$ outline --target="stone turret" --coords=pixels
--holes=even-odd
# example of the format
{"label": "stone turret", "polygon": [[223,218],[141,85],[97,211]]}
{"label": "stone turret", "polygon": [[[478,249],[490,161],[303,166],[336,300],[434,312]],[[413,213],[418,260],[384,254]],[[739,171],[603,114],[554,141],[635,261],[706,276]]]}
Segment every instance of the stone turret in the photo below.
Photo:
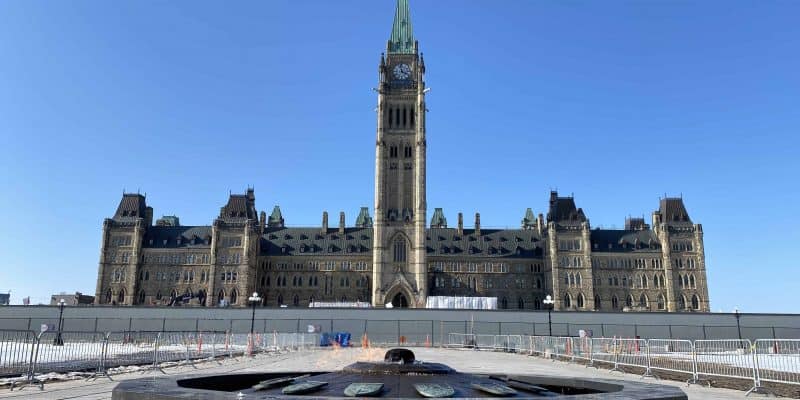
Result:
{"label": "stone turret", "polygon": [[369,207],[361,207],[355,223],[355,226],[359,228],[365,228],[373,226],[373,221],[369,213]]}
{"label": "stone turret", "polygon": [[443,208],[435,208],[433,216],[431,220],[430,227],[433,228],[447,228],[447,222],[446,218],[443,213]]}
{"label": "stone turret", "polygon": [[281,228],[285,227],[284,220],[280,207],[277,205],[274,207],[272,212],[268,219],[267,226],[273,228]]}
{"label": "stone turret", "polygon": [[521,222],[521,228],[526,230],[533,229],[536,225],[537,222],[533,212],[531,208],[527,208],[525,214],[525,215]]}

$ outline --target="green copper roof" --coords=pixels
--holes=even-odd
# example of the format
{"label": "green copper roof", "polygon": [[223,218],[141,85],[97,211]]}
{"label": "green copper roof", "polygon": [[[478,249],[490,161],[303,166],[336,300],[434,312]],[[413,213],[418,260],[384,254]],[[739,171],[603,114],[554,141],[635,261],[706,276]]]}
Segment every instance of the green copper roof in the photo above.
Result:
{"label": "green copper roof", "polygon": [[273,210],[268,220],[268,227],[284,227],[284,219],[282,215],[281,211],[278,205],[276,205]]}
{"label": "green copper roof", "polygon": [[389,53],[412,54],[415,52],[414,47],[414,38],[409,9],[408,0],[397,0],[395,15],[390,40],[389,49]]}
{"label": "green copper roof", "polygon": [[369,214],[369,210],[368,207],[361,207],[360,212],[357,218],[355,223],[356,227],[363,228],[368,227],[372,227],[373,221]]}
{"label": "green copper roof", "polygon": [[534,226],[536,222],[536,219],[531,208],[527,208],[525,214],[525,215],[522,221],[522,227],[525,228],[530,228]]}
{"label": "green copper roof", "polygon": [[433,216],[430,224],[431,228],[447,228],[447,222],[446,218],[443,213],[443,208],[435,208]]}

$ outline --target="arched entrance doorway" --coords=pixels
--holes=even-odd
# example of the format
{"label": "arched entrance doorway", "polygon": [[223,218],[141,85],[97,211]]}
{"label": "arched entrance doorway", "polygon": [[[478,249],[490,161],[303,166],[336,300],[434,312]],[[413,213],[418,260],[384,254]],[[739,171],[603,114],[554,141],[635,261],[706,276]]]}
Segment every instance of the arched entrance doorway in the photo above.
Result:
{"label": "arched entrance doorway", "polygon": [[407,308],[409,307],[408,300],[404,294],[402,293],[397,293],[392,299],[391,303],[394,309],[395,308]]}

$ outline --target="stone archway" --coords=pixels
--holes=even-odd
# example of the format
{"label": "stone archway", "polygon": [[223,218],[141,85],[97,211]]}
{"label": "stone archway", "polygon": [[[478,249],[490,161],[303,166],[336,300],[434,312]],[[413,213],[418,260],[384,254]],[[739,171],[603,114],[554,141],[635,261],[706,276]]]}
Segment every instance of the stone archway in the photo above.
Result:
{"label": "stone archway", "polygon": [[395,308],[407,308],[409,307],[409,303],[407,297],[401,292],[399,292],[392,298],[391,303],[394,309]]}
{"label": "stone archway", "polygon": [[384,304],[392,304],[392,308],[415,308],[417,305],[415,296],[413,295],[413,291],[409,284],[403,279],[395,281],[394,285],[387,291],[384,300]]}

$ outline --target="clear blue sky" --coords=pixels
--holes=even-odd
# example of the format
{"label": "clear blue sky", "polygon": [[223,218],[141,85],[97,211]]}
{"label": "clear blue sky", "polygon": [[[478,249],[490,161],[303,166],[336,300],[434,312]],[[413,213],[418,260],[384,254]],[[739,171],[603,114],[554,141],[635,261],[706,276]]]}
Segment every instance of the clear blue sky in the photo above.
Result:
{"label": "clear blue sky", "polygon": [[[627,215],[649,217],[663,194],[683,195],[692,219],[704,225],[710,294],[713,311],[798,312],[797,212],[800,138],[800,1],[579,1],[411,0],[412,21],[429,69],[428,207],[443,207],[451,224],[460,210],[471,225],[473,212],[480,212],[484,226],[518,226],[526,207],[545,214],[550,189],[575,196],[594,226],[621,227]],[[259,210],[280,204],[288,225],[318,225],[323,209],[335,216],[342,209],[351,224],[360,206],[373,206],[373,170],[377,65],[392,26],[394,0],[190,2],[158,1],[42,1],[0,0],[0,291],[11,291],[14,304],[26,296],[45,303],[55,291],[94,292],[102,221],[113,214],[123,190],[145,192],[157,216],[175,213],[188,225],[210,224],[229,194],[254,185]]]}

